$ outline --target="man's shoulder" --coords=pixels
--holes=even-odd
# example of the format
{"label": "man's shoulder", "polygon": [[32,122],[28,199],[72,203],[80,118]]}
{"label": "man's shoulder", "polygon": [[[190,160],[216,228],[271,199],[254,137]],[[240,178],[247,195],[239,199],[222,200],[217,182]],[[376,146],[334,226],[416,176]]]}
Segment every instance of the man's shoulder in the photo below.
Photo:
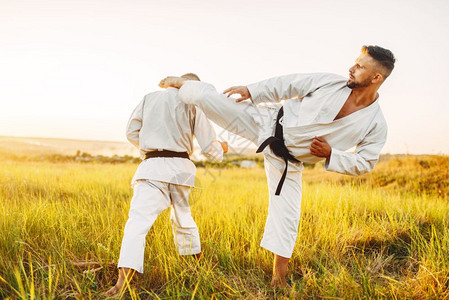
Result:
{"label": "man's shoulder", "polygon": [[163,89],[161,90],[153,91],[145,95],[145,97],[149,97],[156,96],[165,95],[171,92],[167,89]]}
{"label": "man's shoulder", "polygon": [[176,98],[178,94],[178,89],[173,88],[169,88],[167,89],[159,90],[151,92],[145,95],[144,98],[147,102],[148,101],[152,99],[165,98],[172,98],[170,97]]}
{"label": "man's shoulder", "polygon": [[320,72],[322,73],[312,73],[314,77],[318,78],[319,80],[324,82],[335,83],[346,82],[347,80],[348,79],[343,76],[338,74],[332,73]]}
{"label": "man's shoulder", "polygon": [[310,78],[310,84],[315,90],[316,91],[320,90],[321,91],[330,89],[330,90],[334,91],[346,87],[346,85],[347,79],[344,77],[340,75],[333,73],[311,73],[309,74]]}

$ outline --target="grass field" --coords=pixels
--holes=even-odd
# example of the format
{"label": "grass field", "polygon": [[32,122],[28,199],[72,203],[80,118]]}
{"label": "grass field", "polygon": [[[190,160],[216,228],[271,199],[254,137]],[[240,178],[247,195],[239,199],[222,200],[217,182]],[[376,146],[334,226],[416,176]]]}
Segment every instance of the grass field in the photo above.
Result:
{"label": "grass field", "polygon": [[[449,158],[445,156],[406,156],[383,159],[371,174],[353,178],[324,172],[321,166],[306,169],[303,175],[302,213],[298,238],[289,268],[289,279],[299,298],[328,298],[449,299]],[[116,266],[123,230],[132,193],[129,183],[137,164],[125,164],[26,162],[0,159],[0,298],[101,298],[100,294],[116,281]],[[266,299],[290,297],[268,289],[271,274],[272,254],[259,247],[267,211],[267,190],[263,168],[251,169],[230,168],[209,170],[198,168],[198,186],[192,191],[191,206],[202,240],[203,256],[199,261],[176,255],[167,210],[160,215],[147,237],[145,272],[127,292],[127,298],[195,299],[228,298]]]}

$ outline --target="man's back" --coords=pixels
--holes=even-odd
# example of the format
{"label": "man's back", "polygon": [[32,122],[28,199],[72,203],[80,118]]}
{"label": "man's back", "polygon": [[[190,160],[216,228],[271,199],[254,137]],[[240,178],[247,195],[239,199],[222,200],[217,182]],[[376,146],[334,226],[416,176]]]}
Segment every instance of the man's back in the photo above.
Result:
{"label": "man's back", "polygon": [[[142,120],[138,134],[138,138],[139,149],[144,152],[154,151],[164,149],[179,152],[187,152],[190,156],[193,151],[193,140],[194,126],[196,110],[194,106],[182,103],[177,96],[179,89],[171,88],[166,90],[154,92],[145,96],[141,104],[136,109],[140,110],[138,118]],[[128,136],[133,131],[136,127],[128,126]],[[130,142],[137,141],[134,136]],[[130,122],[134,121],[131,118]]]}
{"label": "man's back", "polygon": [[[127,139],[141,151],[142,157],[148,152],[167,150],[178,152],[186,152],[190,157],[194,151],[193,138],[196,137],[204,155],[220,162],[223,157],[223,150],[220,144],[216,139],[216,133],[202,111],[194,106],[181,102],[178,97],[178,89],[172,88],[147,94],[134,110],[128,123],[127,130]],[[181,158],[169,158],[157,157],[144,160],[139,166],[134,177],[133,182],[140,179],[148,179],[190,186],[194,186],[195,166],[189,159]]]}

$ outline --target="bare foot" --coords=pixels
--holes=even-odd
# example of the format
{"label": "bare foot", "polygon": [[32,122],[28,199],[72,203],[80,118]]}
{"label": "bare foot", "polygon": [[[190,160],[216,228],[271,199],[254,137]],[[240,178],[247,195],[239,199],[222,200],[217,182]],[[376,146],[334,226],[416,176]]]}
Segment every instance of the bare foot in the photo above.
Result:
{"label": "bare foot", "polygon": [[187,79],[179,77],[173,76],[168,76],[160,81],[159,86],[159,87],[164,88],[172,87],[180,89],[186,80],[187,82]]}
{"label": "bare foot", "polygon": [[278,292],[285,296],[287,296],[292,299],[296,299],[299,298],[299,293],[291,286],[284,280],[278,277],[273,277],[272,281],[271,282],[270,287],[275,293]]}
{"label": "bare foot", "polygon": [[280,277],[273,277],[271,282],[270,287],[273,289],[282,289],[280,290],[287,289],[291,289],[290,284],[289,286],[285,279],[282,280]]}
{"label": "bare foot", "polygon": [[115,286],[114,286],[110,289],[104,293],[104,296],[109,297],[118,297],[121,293],[123,285],[121,286],[116,284]]}
{"label": "bare foot", "polygon": [[280,256],[276,254],[275,254],[274,258],[273,267],[273,275],[270,287],[274,289],[280,288],[279,289],[291,288],[287,283],[286,279],[286,275],[289,261],[291,259],[284,257]]}
{"label": "bare foot", "polygon": [[122,296],[127,286],[128,286],[132,279],[136,271],[132,269],[126,268],[120,268],[119,271],[119,277],[115,286],[114,286],[104,293],[104,296],[111,297],[115,297]]}

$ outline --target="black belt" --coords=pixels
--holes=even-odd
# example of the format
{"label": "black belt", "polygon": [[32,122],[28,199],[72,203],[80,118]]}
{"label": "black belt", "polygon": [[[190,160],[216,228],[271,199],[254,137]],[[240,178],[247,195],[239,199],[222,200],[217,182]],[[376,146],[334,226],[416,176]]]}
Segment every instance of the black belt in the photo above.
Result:
{"label": "black belt", "polygon": [[276,190],[275,195],[279,195],[286,177],[288,166],[288,161],[297,162],[301,162],[297,159],[292,155],[291,155],[289,151],[285,145],[283,137],[283,128],[281,124],[280,125],[280,120],[283,115],[283,107],[281,107],[278,113],[276,121],[275,134],[264,141],[259,147],[256,151],[256,153],[260,153],[269,145],[274,154],[284,159],[286,165],[283,173]]}
{"label": "black belt", "polygon": [[159,157],[177,157],[189,159],[189,156],[187,152],[178,152],[167,150],[163,150],[161,151],[153,151],[145,153],[145,159]]}

